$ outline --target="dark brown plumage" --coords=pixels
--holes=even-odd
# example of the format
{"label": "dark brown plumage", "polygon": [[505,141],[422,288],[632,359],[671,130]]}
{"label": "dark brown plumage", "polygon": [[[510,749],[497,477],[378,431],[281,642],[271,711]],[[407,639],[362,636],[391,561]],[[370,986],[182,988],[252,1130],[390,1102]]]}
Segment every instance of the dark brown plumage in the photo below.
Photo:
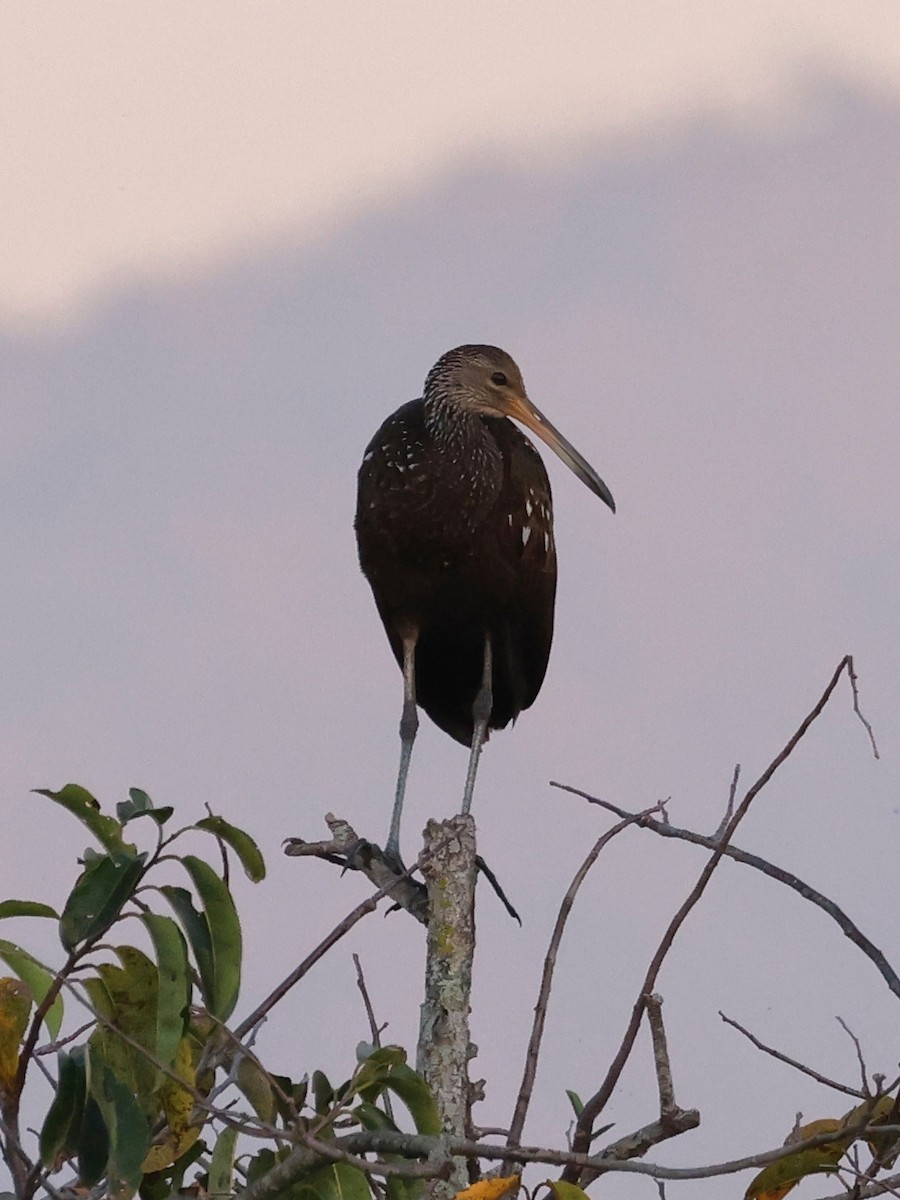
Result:
{"label": "dark brown plumage", "polygon": [[518,367],[506,352],[492,346],[469,345],[447,352],[428,373],[422,398],[404,405],[385,421],[368,445],[359,474],[356,529],[361,567],[372,588],[378,610],[399,666],[406,667],[401,769],[389,848],[397,850],[395,837],[416,721],[416,702],[448,735],[472,747],[463,811],[468,811],[478,754],[489,729],[502,729],[533,703],[543,682],[552,641],[556,572],[550,484],[542,461],[531,442],[507,418],[519,419],[548,443],[585,483],[614,510],[610,491],[589,465],[528,400]]}

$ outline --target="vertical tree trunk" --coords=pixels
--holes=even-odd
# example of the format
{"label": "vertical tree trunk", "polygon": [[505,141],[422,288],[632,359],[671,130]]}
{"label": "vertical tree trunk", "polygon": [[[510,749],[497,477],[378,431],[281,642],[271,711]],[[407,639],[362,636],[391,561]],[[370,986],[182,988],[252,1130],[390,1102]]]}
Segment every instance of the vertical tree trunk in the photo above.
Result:
{"label": "vertical tree trunk", "polygon": [[[475,945],[474,896],[476,877],[474,820],[468,815],[459,815],[441,822],[430,820],[426,827],[422,872],[428,889],[429,909],[425,993],[421,1014],[417,1068],[429,1084],[440,1112],[444,1131],[458,1137],[468,1136],[471,1099],[468,1064],[476,1049],[469,1041],[469,1023],[472,965]],[[435,1184],[432,1196],[451,1196],[469,1183],[465,1160],[460,1159],[449,1182]]]}

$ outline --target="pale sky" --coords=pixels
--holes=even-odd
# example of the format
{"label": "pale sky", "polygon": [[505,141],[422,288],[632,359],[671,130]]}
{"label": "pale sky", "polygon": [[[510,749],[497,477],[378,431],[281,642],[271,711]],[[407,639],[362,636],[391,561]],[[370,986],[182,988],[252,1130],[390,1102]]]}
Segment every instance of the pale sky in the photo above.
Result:
{"label": "pale sky", "polygon": [[890,2],[693,0],[675,5],[657,0],[575,1],[566,5],[468,0],[441,5],[413,0],[368,5],[349,0],[320,4],[289,2],[142,3],[82,0],[76,5],[36,5],[12,1],[0,13],[2,91],[0,203],[9,237],[0,260],[0,318],[15,324],[76,315],[86,300],[134,273],[170,278],[285,236],[316,237],[349,217],[471,157],[515,158],[531,162],[626,132],[657,130],[707,111],[752,121],[774,119],[818,72],[873,90],[900,90],[900,42],[897,6]]}
{"label": "pale sky", "polygon": [[[249,948],[242,1016],[366,894],[362,880],[280,855],[284,836],[324,837],[323,812],[338,811],[376,841],[386,834],[398,754],[401,681],[357,563],[352,531],[356,471],[367,441],[391,409],[415,395],[437,355],[466,340],[499,343],[518,359],[531,397],[609,483],[618,504],[614,518],[556,460],[550,461],[561,572],[553,656],[539,701],[485,748],[474,805],[480,847],[524,916],[522,931],[479,889],[474,1035],[489,1096],[476,1118],[494,1126],[509,1121],[547,940],[561,895],[606,818],[546,785],[557,778],[637,810],[670,795],[673,822],[713,832],[737,761],[748,784],[777,753],[849,650],[883,754],[876,764],[843,684],[825,718],[756,806],[738,841],[834,896],[898,966],[895,871],[900,855],[900,507],[897,503],[900,354],[900,7],[892,3],[393,3],[80,3],[74,5],[5,4],[0,10],[3,252],[0,256],[0,781],[17,852],[3,859],[5,893],[62,902],[85,838],[28,790],[78,780],[111,807],[134,784],[191,819],[208,803],[258,837],[272,870],[262,887],[236,883]],[[719,1008],[815,1068],[855,1084],[856,1057],[834,1014],[860,1034],[871,1069],[891,1073],[900,1057],[896,1004],[868,963],[816,910],[728,864],[676,943],[661,980],[679,1103],[702,1110],[701,1130],[653,1151],[657,1161],[698,1165],[780,1143],[800,1109],[810,1121],[850,1107],[764,1058],[720,1023]],[[650,954],[704,861],[691,850],[632,832],[614,842],[588,881],[564,942],[528,1140],[561,1145],[569,1118],[566,1087],[588,1095],[616,1047]],[[343,1079],[354,1043],[367,1035],[349,953],[361,954],[388,1039],[415,1044],[422,939],[400,916],[368,918],[266,1026],[257,1049],[297,1076],[318,1066]],[[413,760],[402,845],[412,854],[425,818],[455,811],[467,755],[423,720]],[[656,1118],[645,1042],[608,1111],[619,1136]],[[650,1180],[616,1180],[615,1197],[657,1198]],[[743,1177],[690,1188],[699,1197],[743,1194]]]}

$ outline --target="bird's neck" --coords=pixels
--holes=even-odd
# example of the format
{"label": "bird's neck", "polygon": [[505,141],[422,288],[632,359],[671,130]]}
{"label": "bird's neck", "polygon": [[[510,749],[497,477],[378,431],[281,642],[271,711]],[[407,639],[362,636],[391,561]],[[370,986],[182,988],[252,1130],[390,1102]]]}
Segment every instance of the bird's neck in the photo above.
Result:
{"label": "bird's neck", "polygon": [[473,457],[479,459],[499,460],[499,453],[494,439],[491,435],[488,424],[478,415],[461,409],[457,404],[438,397],[424,399],[424,422],[430,436],[443,453],[459,454],[462,461]]}
{"label": "bird's neck", "polygon": [[425,426],[434,444],[443,457],[455,465],[457,477],[461,484],[465,479],[476,478],[485,498],[499,487],[502,480],[503,464],[502,455],[490,428],[490,423],[475,414],[460,409],[458,405],[439,398],[425,398],[423,406]]}

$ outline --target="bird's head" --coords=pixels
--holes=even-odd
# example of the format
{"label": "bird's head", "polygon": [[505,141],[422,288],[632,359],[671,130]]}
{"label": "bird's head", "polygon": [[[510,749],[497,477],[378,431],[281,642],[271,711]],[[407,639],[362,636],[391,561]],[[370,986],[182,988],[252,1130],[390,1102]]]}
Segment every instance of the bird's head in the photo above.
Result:
{"label": "bird's head", "polygon": [[436,406],[449,407],[472,415],[494,417],[515,415],[510,411],[517,399],[520,403],[529,403],[519,367],[506,352],[496,347],[485,345],[463,345],[447,352],[438,360],[426,378],[424,398]]}
{"label": "bird's head", "polygon": [[488,345],[463,345],[447,352],[434,365],[426,378],[423,399],[436,412],[453,410],[474,416],[492,418],[509,417],[521,423],[543,440],[570,468],[579,478],[615,512],[615,502],[609,489],[598,474],[528,398],[521,372],[512,357],[501,349]]}

